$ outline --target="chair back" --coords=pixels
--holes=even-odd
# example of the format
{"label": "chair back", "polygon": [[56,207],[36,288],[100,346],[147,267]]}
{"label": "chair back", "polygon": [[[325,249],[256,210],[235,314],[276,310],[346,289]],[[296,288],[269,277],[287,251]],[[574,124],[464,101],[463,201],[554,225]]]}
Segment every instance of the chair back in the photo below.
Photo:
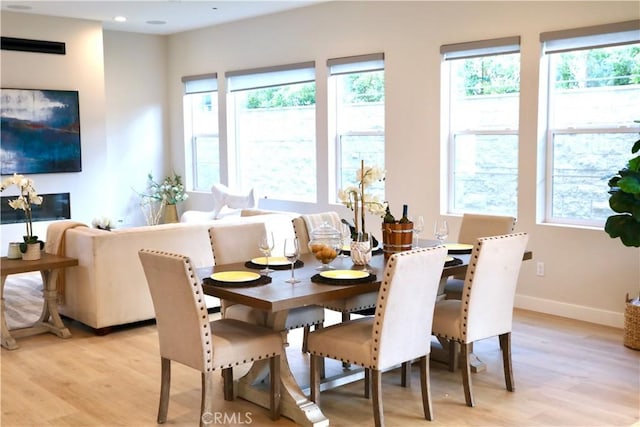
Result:
{"label": "chair back", "polygon": [[159,251],[143,249],[138,253],[145,274],[155,310],[161,357],[175,361],[203,372],[213,371],[212,361],[213,351],[208,313],[204,300],[204,294],[200,282],[195,275],[195,271],[188,257]]}
{"label": "chair back", "polygon": [[513,309],[516,287],[519,274],[529,236],[524,232],[514,234],[480,238],[474,247],[471,257],[471,261],[467,271],[462,297],[461,312],[461,337],[468,343],[478,340],[503,334],[511,331],[512,327]]}
{"label": "chair back", "polygon": [[310,232],[317,227],[321,226],[325,222],[340,232],[342,224],[340,217],[336,211],[328,211],[326,212],[311,214],[305,214],[295,218],[292,221],[295,235],[298,239],[301,254],[309,253],[310,249],[308,247]]}
{"label": "chair back", "polygon": [[384,278],[379,291],[376,307],[373,337],[374,344],[372,365],[378,369],[384,369],[403,362],[429,354],[434,307],[439,283],[443,269],[447,252],[444,246],[395,253],[389,258],[384,274]]}
{"label": "chair back", "polygon": [[[509,216],[486,215],[465,213],[462,218],[461,225],[458,237],[458,242],[475,245],[478,238],[484,237],[504,235],[513,233],[516,221],[516,218]],[[465,275],[454,275],[456,279],[464,280]]]}
{"label": "chair back", "polygon": [[462,219],[458,239],[459,243],[475,244],[477,239],[481,237],[497,236],[502,235],[511,234],[514,229],[516,221],[515,217],[505,216],[486,215],[476,214],[471,214],[465,213]]}
{"label": "chair back", "polygon": [[264,223],[260,222],[254,223],[222,224],[215,225],[209,229],[209,236],[215,264],[227,264],[247,261],[257,257],[263,256],[258,248],[260,240],[266,231],[266,227]]}

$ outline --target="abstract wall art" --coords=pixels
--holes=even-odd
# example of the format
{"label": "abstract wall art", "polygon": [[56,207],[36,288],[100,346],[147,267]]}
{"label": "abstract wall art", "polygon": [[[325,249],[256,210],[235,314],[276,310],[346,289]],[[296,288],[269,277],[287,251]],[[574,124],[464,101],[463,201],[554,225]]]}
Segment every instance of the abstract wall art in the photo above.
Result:
{"label": "abstract wall art", "polygon": [[2,88],[0,96],[0,117],[1,121],[0,150],[0,175],[7,175],[15,173],[28,174],[75,172],[81,171],[81,158],[79,100],[78,91],[23,89],[8,89]]}

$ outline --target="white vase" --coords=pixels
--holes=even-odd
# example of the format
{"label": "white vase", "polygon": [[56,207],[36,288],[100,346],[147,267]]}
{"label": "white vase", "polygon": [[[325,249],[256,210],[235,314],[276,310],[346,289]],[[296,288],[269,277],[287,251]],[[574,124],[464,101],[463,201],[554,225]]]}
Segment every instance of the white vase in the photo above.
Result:
{"label": "white vase", "polygon": [[27,248],[26,252],[22,253],[22,260],[37,260],[41,259],[41,250],[40,243],[38,242],[36,243],[31,243],[27,244]]}
{"label": "white vase", "polygon": [[352,241],[350,247],[350,253],[352,261],[356,265],[367,265],[371,259],[372,253],[370,247],[370,242],[368,241],[361,242],[357,241]]}

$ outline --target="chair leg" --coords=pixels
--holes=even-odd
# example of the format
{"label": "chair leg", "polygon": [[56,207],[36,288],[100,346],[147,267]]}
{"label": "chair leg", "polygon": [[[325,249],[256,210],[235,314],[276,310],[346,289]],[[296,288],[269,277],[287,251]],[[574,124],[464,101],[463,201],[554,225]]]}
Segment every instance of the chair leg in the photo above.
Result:
{"label": "chair leg", "polygon": [[406,361],[408,362],[403,362],[401,366],[401,386],[404,387],[411,387],[411,361]]}
{"label": "chair leg", "polygon": [[223,384],[224,398],[226,401],[230,401],[234,400],[233,377],[233,371],[231,367],[222,369]]}
{"label": "chair leg", "polygon": [[270,358],[270,397],[271,419],[273,420],[277,420],[280,418],[281,406],[280,408],[281,401],[280,382],[280,355]]}
{"label": "chair leg", "polygon": [[370,399],[371,387],[371,369],[365,367],[364,370],[364,396],[366,399]]}
{"label": "chair leg", "polygon": [[499,335],[500,349],[501,347],[503,361],[505,380],[507,390],[511,392],[515,391],[514,379],[513,374],[512,364],[511,349],[511,333],[510,332],[503,334]]}
{"label": "chair leg", "polygon": [[[350,320],[351,318],[351,314],[348,312],[342,312],[341,315],[341,320],[342,322],[346,322]],[[350,364],[345,362],[343,362],[342,365],[344,369],[346,369],[350,368]]]}
{"label": "chair leg", "polygon": [[307,343],[308,337],[310,331],[310,327],[311,326],[307,325],[303,327],[303,338],[302,343],[301,350],[303,353],[307,353],[308,351]]}
{"label": "chair leg", "polygon": [[320,400],[320,363],[322,363],[322,357],[311,353],[310,358],[310,400],[318,404]]}
{"label": "chair leg", "polygon": [[208,427],[213,420],[213,385],[214,381],[213,372],[201,372],[201,402],[200,427]]}
{"label": "chair leg", "polygon": [[384,420],[382,400],[382,372],[377,369],[371,369],[372,383],[373,405],[373,409],[374,421],[375,427],[382,427],[384,424]]}
{"label": "chair leg", "polygon": [[449,351],[448,358],[448,367],[450,372],[455,372],[461,362],[459,361],[460,345],[456,341],[450,340],[447,342],[449,343],[448,350]]}
{"label": "chair leg", "polygon": [[169,399],[170,394],[171,372],[171,360],[166,358],[161,358],[161,386],[157,423],[160,424],[165,423],[167,419]]}
{"label": "chair leg", "polygon": [[434,419],[433,414],[432,401],[431,397],[430,376],[430,361],[428,356],[422,356],[419,361],[420,370],[421,386],[421,391],[423,404],[423,408],[425,419],[431,421]]}
{"label": "chair leg", "polygon": [[474,400],[472,392],[471,376],[470,361],[470,350],[468,344],[464,343],[461,343],[461,351],[460,353],[462,365],[461,367],[463,387],[464,387],[465,399],[467,406],[474,407]]}

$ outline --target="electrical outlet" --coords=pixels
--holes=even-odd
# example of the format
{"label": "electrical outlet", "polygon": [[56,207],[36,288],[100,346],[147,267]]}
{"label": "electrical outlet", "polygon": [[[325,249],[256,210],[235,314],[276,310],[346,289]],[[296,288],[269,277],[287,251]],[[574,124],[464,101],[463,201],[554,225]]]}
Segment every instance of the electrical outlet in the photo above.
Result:
{"label": "electrical outlet", "polygon": [[544,264],[542,261],[538,261],[536,267],[536,272],[537,276],[544,276]]}

